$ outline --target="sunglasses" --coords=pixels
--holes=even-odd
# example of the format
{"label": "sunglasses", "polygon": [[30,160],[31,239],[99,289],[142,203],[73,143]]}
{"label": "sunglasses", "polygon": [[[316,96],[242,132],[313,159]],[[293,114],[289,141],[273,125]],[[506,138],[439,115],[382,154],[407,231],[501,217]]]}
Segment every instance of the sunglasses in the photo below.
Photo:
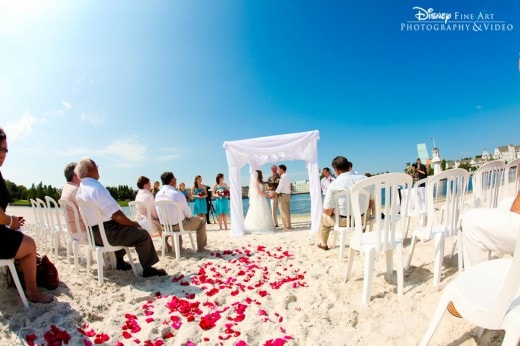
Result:
{"label": "sunglasses", "polygon": [[8,148],[6,147],[0,146],[0,152],[8,153]]}

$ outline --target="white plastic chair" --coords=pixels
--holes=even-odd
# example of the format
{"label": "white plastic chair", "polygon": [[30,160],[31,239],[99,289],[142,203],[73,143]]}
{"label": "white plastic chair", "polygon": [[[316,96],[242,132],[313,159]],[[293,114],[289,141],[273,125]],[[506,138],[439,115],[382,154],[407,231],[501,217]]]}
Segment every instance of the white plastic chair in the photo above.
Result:
{"label": "white plastic chair", "polygon": [[[419,227],[413,231],[412,240],[406,268],[408,269],[411,263],[412,258],[417,240],[425,241],[434,240],[434,262],[433,285],[436,286],[440,283],[440,276],[444,255],[445,239],[452,236],[456,236],[460,223],[460,216],[464,206],[464,198],[467,188],[469,177],[469,172],[461,168],[456,168],[445,171],[431,177],[426,184],[427,214],[427,221],[426,226]],[[439,202],[435,206],[435,197],[437,194],[442,195],[445,189],[445,198],[444,202]],[[437,214],[437,206],[441,211]],[[461,252],[459,241],[459,255]]]}
{"label": "white plastic chair", "polygon": [[152,213],[149,205],[142,201],[130,201],[128,204],[129,209],[130,209],[133,220],[141,224],[143,220],[147,220],[146,222],[150,226],[147,228],[145,227],[152,237],[161,237],[161,229],[154,229],[154,224],[152,221]]}
{"label": "white plastic chair", "polygon": [[58,204],[53,198],[49,196],[45,196],[45,199],[47,207],[47,213],[48,215],[52,238],[51,240],[53,245],[55,259],[58,255],[58,251],[62,237],[65,239],[65,243],[67,256],[67,261],[69,261],[70,255],[70,248],[72,244],[71,240],[68,236],[66,225],[62,224],[61,216],[61,209]]}
{"label": "white plastic chair", "polygon": [[[403,256],[402,233],[396,231],[397,223],[401,225],[401,232],[405,222],[400,222],[401,217],[405,220],[408,207],[406,203],[401,210],[403,215],[399,215],[400,204],[398,188],[408,191],[412,184],[412,177],[404,173],[386,173],[359,181],[353,185],[351,195],[352,207],[355,223],[355,231],[350,241],[349,258],[345,282],[350,279],[353,263],[358,250],[365,258],[364,269],[364,281],[362,299],[363,305],[368,305],[370,300],[371,286],[373,279],[376,253],[382,252],[386,253],[387,269],[387,276],[393,272],[393,254],[396,258],[397,284],[397,291],[399,295],[403,295]],[[363,233],[362,211],[361,207],[362,197],[366,191],[373,191],[375,214],[372,224],[373,231]]]}
{"label": "white plastic chair", "polygon": [[29,304],[22,287],[14,264],[14,259],[0,259],[0,267],[6,266],[10,269],[11,275],[14,281],[19,294],[23,304],[26,309],[29,309]]}
{"label": "white plastic chair", "polygon": [[[68,237],[68,241],[72,244],[74,260],[74,263],[76,274],[78,269],[78,259],[80,252],[80,246],[88,247],[89,244],[87,239],[86,230],[81,229],[79,215],[79,213],[74,203],[64,199],[60,199],[59,202],[62,211],[67,224],[67,225],[74,224],[77,231],[78,229],[78,233],[73,233],[67,226]],[[86,256],[90,257],[91,255],[90,249],[87,249]],[[70,266],[69,256],[69,252],[67,252],[67,262]],[[70,215],[69,211],[71,211],[74,219],[70,219]]]}
{"label": "white plastic chair", "polygon": [[[87,237],[89,245],[89,250],[94,252],[96,256],[98,271],[98,281],[99,285],[103,285],[103,252],[115,252],[124,249],[126,253],[135,276],[138,276],[136,265],[133,262],[129,248],[124,246],[112,246],[107,239],[101,214],[95,203],[89,202],[79,199],[77,199],[80,213],[86,225],[87,231]],[[103,245],[96,245],[95,240],[93,227],[97,225],[102,241]],[[89,226],[86,215],[94,215],[98,223]],[[90,256],[87,256],[87,266],[90,272]]]}
{"label": "white plastic chair", "polygon": [[178,222],[179,231],[173,230],[177,223],[173,223],[171,217],[172,213],[177,213],[177,220],[181,220],[184,218],[181,206],[178,202],[171,200],[165,200],[161,201],[156,201],[155,205],[157,209],[159,218],[162,228],[161,244],[162,248],[161,250],[162,256],[165,256],[166,242],[166,237],[172,237],[174,240],[174,245],[176,260],[180,259],[180,235],[188,235],[192,246],[193,251],[196,251],[196,246],[192,235],[195,230],[185,230],[182,222]]}
{"label": "white plastic chair", "polygon": [[505,168],[505,160],[494,160],[496,161],[491,161],[484,164],[473,174],[473,179],[472,183],[473,187],[473,207],[478,208],[496,208],[499,196],[499,192],[503,179]]}
{"label": "white plastic chair", "polygon": [[520,189],[520,158],[513,160],[506,165],[504,172],[504,183],[502,187],[501,196],[502,197],[512,196],[515,197]]}
{"label": "white plastic chair", "polygon": [[[424,209],[421,209],[418,202],[419,198],[418,191],[419,185],[425,184],[428,181],[429,177],[427,177],[420,180],[416,181],[410,191],[409,197],[407,191],[402,191],[403,204],[408,203],[408,210],[405,231],[404,229],[403,239],[407,239],[407,236],[411,219],[413,217],[417,217],[419,220],[419,225],[424,226],[426,221],[427,213],[427,204],[428,202],[426,197],[424,203]],[[409,198],[411,199],[408,202],[405,200]]]}
{"label": "white plastic chair", "polygon": [[33,211],[35,215],[35,219],[36,231],[38,241],[37,244],[41,247],[41,251],[45,250],[47,246],[48,232],[48,227],[45,215],[45,210],[46,204],[42,200],[37,198],[38,199],[30,199],[31,204],[33,208]]}
{"label": "white plastic chair", "polygon": [[427,345],[430,341],[445,312],[450,300],[459,313],[465,320],[478,326],[476,333],[479,337],[484,329],[498,330],[504,328],[506,332],[502,345],[511,346],[518,345],[520,340],[520,234],[516,244],[514,258],[500,259],[479,263],[468,268],[452,281],[446,285],[432,320],[420,344]]}
{"label": "white plastic chair", "polygon": [[[333,246],[335,246],[337,239],[337,234],[340,233],[339,256],[340,260],[344,258],[344,251],[346,243],[347,233],[354,232],[354,222],[352,214],[351,197],[351,190],[347,189],[334,192],[335,209],[334,207],[335,221],[333,239]],[[363,215],[362,220],[364,229],[366,226],[366,214],[368,209],[370,196],[369,197],[369,192],[365,191],[362,197],[361,211]],[[342,216],[346,222],[345,226],[341,226],[340,223]]]}

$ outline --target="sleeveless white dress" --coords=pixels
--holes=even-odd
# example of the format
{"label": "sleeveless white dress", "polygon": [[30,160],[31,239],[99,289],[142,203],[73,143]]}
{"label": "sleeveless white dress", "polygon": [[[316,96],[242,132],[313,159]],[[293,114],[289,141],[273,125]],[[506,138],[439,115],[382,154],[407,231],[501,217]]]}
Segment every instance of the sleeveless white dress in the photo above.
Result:
{"label": "sleeveless white dress", "polygon": [[263,187],[257,180],[257,173],[255,170],[251,176],[249,188],[249,207],[245,219],[245,231],[248,233],[274,233],[274,224],[270,207],[266,198],[262,193]]}

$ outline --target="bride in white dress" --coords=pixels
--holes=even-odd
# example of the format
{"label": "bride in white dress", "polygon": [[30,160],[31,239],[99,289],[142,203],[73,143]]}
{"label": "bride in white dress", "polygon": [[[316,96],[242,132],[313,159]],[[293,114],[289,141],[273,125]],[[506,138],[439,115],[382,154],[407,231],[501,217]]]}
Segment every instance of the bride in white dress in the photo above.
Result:
{"label": "bride in white dress", "polygon": [[249,233],[274,233],[274,224],[270,208],[266,199],[269,195],[263,190],[263,176],[261,170],[257,170],[253,172],[252,171],[249,188],[249,208],[246,215],[245,222],[245,231]]}

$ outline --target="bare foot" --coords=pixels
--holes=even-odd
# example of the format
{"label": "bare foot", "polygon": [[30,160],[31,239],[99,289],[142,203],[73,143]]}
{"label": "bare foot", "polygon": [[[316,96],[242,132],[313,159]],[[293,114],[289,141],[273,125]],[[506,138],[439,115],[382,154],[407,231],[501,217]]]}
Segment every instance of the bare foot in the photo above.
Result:
{"label": "bare foot", "polygon": [[27,294],[27,296],[28,300],[34,303],[42,303],[47,304],[51,302],[52,302],[54,297],[51,295],[44,293],[38,291],[37,293],[33,294]]}

